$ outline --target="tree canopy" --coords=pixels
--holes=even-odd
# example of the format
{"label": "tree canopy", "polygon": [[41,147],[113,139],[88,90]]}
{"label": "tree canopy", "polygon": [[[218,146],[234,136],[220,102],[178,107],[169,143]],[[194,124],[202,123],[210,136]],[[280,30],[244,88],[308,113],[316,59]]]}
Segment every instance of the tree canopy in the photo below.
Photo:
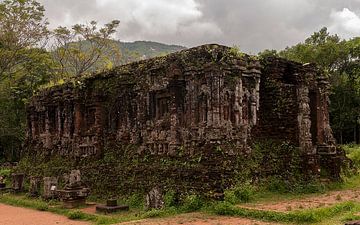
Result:
{"label": "tree canopy", "polygon": [[76,24],[70,29],[61,26],[54,30],[53,34],[55,43],[53,46],[52,54],[54,59],[60,66],[60,74],[64,76],[73,76],[71,75],[79,76],[91,70],[97,70],[105,67],[107,68],[111,67],[115,62],[120,60],[120,55],[119,48],[110,39],[112,34],[115,33],[120,22],[118,20],[114,20],[100,28],[97,28],[97,21],[91,21],[90,24]]}
{"label": "tree canopy", "polygon": [[360,38],[358,37],[348,40],[342,40],[335,34],[330,34],[325,26],[319,31],[314,33],[303,42],[287,48],[278,52],[274,50],[265,50],[259,54],[264,56],[275,55],[302,63],[306,63],[310,62],[315,63],[323,70],[329,78],[331,84],[330,111],[331,125],[335,133],[335,135],[339,143],[356,141],[359,135],[358,126],[358,119],[360,115],[360,63],[359,59],[360,55]]}
{"label": "tree canopy", "polygon": [[[48,23],[44,15],[45,9],[40,3],[34,0],[5,0],[0,2],[0,160],[16,160],[19,156],[19,151],[21,144],[25,137],[25,129],[26,118],[25,105],[29,98],[43,85],[56,81],[65,77],[80,76],[92,70],[105,68],[105,62],[107,67],[114,61],[118,60],[119,54],[118,50],[114,50],[111,45],[109,39],[119,26],[119,21],[115,20],[98,29],[96,21],[92,21],[89,25],[77,24],[70,29],[61,26],[53,31],[48,30]],[[49,48],[50,43],[53,48]]]}

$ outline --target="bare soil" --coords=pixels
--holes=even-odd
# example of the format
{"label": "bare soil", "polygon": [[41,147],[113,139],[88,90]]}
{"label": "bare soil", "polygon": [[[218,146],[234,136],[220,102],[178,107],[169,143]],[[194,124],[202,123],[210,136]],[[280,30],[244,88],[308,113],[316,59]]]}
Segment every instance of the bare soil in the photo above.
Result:
{"label": "bare soil", "polygon": [[216,216],[198,213],[189,213],[187,214],[183,214],[168,218],[159,218],[149,219],[134,221],[123,223],[117,225],[174,225],[178,224],[187,225],[271,225],[276,223],[261,222],[254,220],[242,218],[228,217]]}
{"label": "bare soil", "polygon": [[344,190],[342,191],[334,191],[319,195],[306,197],[287,200],[278,201],[274,200],[273,203],[266,202],[262,203],[249,204],[239,205],[241,207],[254,209],[274,211],[281,212],[286,212],[298,210],[317,208],[330,206],[341,202],[348,201],[356,201],[360,202],[360,190]]}
{"label": "bare soil", "polygon": [[11,206],[2,204],[0,204],[0,224],[3,225],[88,225],[91,223],[81,221],[77,221],[71,220],[64,216],[53,214],[49,212],[43,212],[35,210],[16,207]]}

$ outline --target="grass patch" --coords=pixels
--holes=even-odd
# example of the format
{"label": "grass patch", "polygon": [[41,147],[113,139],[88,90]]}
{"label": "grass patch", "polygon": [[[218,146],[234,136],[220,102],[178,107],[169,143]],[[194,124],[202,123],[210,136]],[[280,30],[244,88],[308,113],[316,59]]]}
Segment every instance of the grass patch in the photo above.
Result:
{"label": "grass patch", "polygon": [[251,201],[255,198],[255,194],[256,192],[254,187],[250,185],[242,185],[225,191],[224,195],[224,200],[233,204],[242,203],[246,203]]}
{"label": "grass patch", "polygon": [[262,210],[251,209],[238,207],[231,204],[227,202],[222,202],[214,205],[210,212],[218,215],[235,216],[264,220],[274,222],[309,223],[320,222],[326,219],[330,219],[342,213],[353,211],[355,209],[360,209],[360,204],[352,202],[346,202],[340,203],[330,207],[321,208],[308,210],[301,210],[287,213],[283,212],[278,212]]}
{"label": "grass patch", "polygon": [[183,205],[180,207],[180,211],[183,212],[191,212],[196,211],[200,209],[204,206],[204,201],[200,196],[196,195],[187,195],[183,201]]}
{"label": "grass patch", "polygon": [[23,196],[13,195],[4,195],[0,197],[0,202],[11,205],[35,209],[43,211],[47,211],[66,216],[70,219],[90,221],[96,224],[101,224],[105,225],[117,223],[134,220],[158,217],[167,217],[190,211],[199,210],[212,214],[248,218],[273,222],[294,223],[320,223],[335,218],[342,216],[340,221],[347,221],[357,219],[360,217],[353,214],[360,210],[360,203],[350,202],[344,202],[328,207],[305,210],[301,210],[289,212],[279,212],[242,208],[234,205],[228,202],[203,202],[196,196],[191,196],[187,199],[188,203],[179,207],[166,207],[165,209],[157,210],[151,210],[146,212],[142,211],[137,211],[135,215],[127,214],[115,214],[110,216],[100,215],[94,215],[85,213],[79,210],[71,210],[62,208],[59,202],[45,202],[40,200],[32,199]]}
{"label": "grass patch", "polygon": [[148,211],[141,215],[141,218],[147,219],[145,218],[165,217],[172,216],[178,214],[183,213],[179,208],[173,207],[169,207],[171,208],[159,209],[153,209]]}
{"label": "grass patch", "polygon": [[105,225],[134,220],[139,218],[135,216],[129,215],[122,215],[121,218],[117,218],[116,215],[113,217],[102,215],[98,215],[88,214],[81,211],[77,210],[66,209],[61,206],[60,202],[50,202],[50,203],[42,201],[38,199],[31,199],[24,196],[16,195],[2,195],[0,198],[0,202],[6,204],[14,206],[21,207],[29,208],[41,211],[46,211],[65,216],[73,220],[79,220],[90,221],[94,223],[94,224]]}

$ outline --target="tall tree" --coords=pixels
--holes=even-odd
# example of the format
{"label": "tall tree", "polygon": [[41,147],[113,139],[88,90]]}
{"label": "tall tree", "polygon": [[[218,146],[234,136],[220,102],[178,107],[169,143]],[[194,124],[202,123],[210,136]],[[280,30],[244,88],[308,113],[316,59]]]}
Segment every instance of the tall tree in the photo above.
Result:
{"label": "tall tree", "polygon": [[25,103],[27,99],[40,84],[47,82],[50,75],[49,64],[50,60],[49,55],[43,47],[47,39],[49,32],[47,28],[47,22],[44,18],[44,6],[33,0],[5,0],[0,3],[0,151],[0,155],[7,155],[9,159],[16,159],[17,153],[24,138],[25,130]]}
{"label": "tall tree", "polygon": [[33,48],[40,47],[47,39],[49,32],[47,28],[48,23],[44,17],[44,7],[39,3],[33,0],[5,0],[0,3],[0,49],[1,47],[0,56],[0,79],[3,79],[7,76],[12,76],[20,70],[23,69],[22,65],[27,63],[32,60],[29,56],[37,53],[37,51],[32,51]]}
{"label": "tall tree", "polygon": [[111,36],[115,33],[119,24],[119,20],[114,20],[100,28],[97,27],[97,22],[93,21],[86,25],[84,24],[76,24],[70,29],[63,27],[59,27],[53,31],[53,35],[55,39],[55,43],[53,47],[53,58],[60,66],[59,74],[67,76],[73,76],[71,75],[79,76],[91,71],[106,67],[110,67],[119,60],[120,56],[119,49],[113,40],[110,40]]}

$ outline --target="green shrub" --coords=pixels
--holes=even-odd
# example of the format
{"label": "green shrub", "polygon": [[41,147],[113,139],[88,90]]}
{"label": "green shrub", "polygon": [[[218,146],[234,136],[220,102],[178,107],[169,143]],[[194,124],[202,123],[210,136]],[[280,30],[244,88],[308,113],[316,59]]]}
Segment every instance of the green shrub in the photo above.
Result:
{"label": "green shrub", "polygon": [[0,169],[0,177],[2,177],[5,179],[3,180],[8,186],[8,181],[9,183],[11,179],[9,179],[9,178],[11,174],[11,170],[9,169]]}
{"label": "green shrub", "polygon": [[183,205],[182,207],[184,211],[189,212],[195,211],[199,209],[203,206],[203,202],[201,198],[197,195],[188,195],[184,200]]}
{"label": "green shrub", "polygon": [[290,193],[303,194],[318,193],[322,193],[326,191],[326,185],[322,183],[317,180],[298,180],[290,181],[283,179],[279,177],[273,177],[269,178],[265,185],[265,189],[271,192],[278,193]]}
{"label": "green shrub", "polygon": [[239,187],[234,190],[235,195],[240,202],[248,202],[252,200],[254,196],[255,192],[254,187],[250,185],[244,185]]}
{"label": "green shrub", "polygon": [[9,169],[0,169],[0,176],[5,177],[9,177],[11,174],[11,170]]}
{"label": "green shrub", "polygon": [[249,185],[242,185],[225,191],[225,201],[230,203],[232,204],[236,204],[241,202],[244,203],[249,202],[253,199],[255,194],[255,190],[253,186]]}
{"label": "green shrub", "polygon": [[69,212],[68,217],[69,219],[76,220],[82,220],[86,219],[86,215],[82,212],[78,210],[74,211]]}
{"label": "green shrub", "polygon": [[35,204],[35,208],[40,211],[47,211],[49,208],[47,204]]}
{"label": "green shrub", "polygon": [[157,209],[150,209],[152,210],[146,212],[141,216],[144,218],[150,218],[159,217],[162,213],[162,211]]}
{"label": "green shrub", "polygon": [[168,191],[164,196],[164,204],[166,208],[173,207],[178,205],[177,196],[175,191]]}
{"label": "green shrub", "polygon": [[132,195],[126,200],[126,204],[130,205],[128,206],[132,208],[138,208],[136,209],[143,208],[144,206],[144,196],[142,194],[138,193]]}
{"label": "green shrub", "polygon": [[325,184],[318,182],[320,181],[311,180],[309,181],[304,181],[300,182],[294,186],[293,191],[293,192],[298,193],[306,194],[315,193],[323,193],[326,191],[326,187]]}
{"label": "green shrub", "polygon": [[290,191],[289,184],[286,183],[286,181],[276,177],[273,177],[268,180],[266,187],[266,189],[272,192],[281,193],[286,193]]}
{"label": "green shrub", "polygon": [[224,195],[224,201],[228,203],[235,204],[239,203],[238,199],[237,198],[233,189],[228,189],[230,190],[225,190]]}
{"label": "green shrub", "polygon": [[220,202],[214,205],[213,208],[214,213],[218,214],[219,215],[227,215],[231,216],[235,215],[235,212],[233,207],[230,202],[226,202]]}
{"label": "green shrub", "polygon": [[347,154],[347,157],[351,159],[355,167],[359,169],[360,167],[360,146],[352,146],[346,145],[348,146],[343,146],[344,149]]}

